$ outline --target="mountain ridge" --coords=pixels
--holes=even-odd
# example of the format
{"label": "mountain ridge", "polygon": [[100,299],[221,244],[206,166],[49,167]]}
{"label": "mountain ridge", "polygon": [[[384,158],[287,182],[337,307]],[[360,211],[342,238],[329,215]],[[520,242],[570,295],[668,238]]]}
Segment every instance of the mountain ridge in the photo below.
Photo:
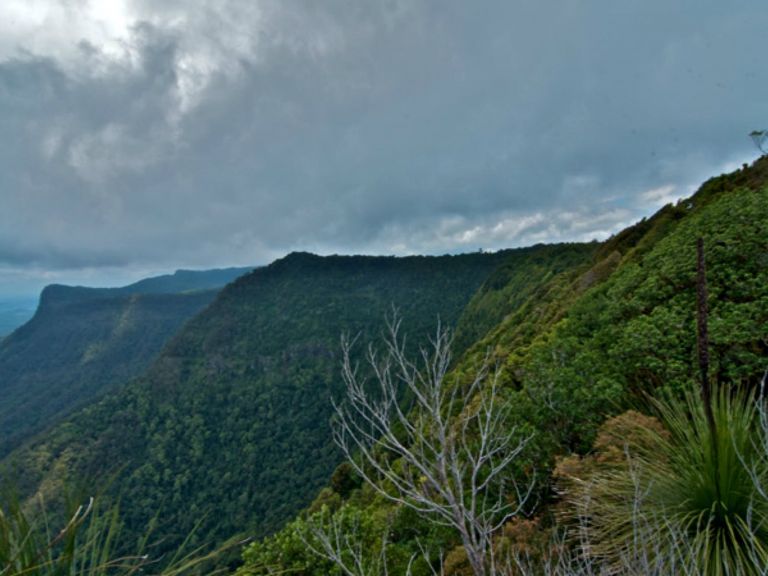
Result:
{"label": "mountain ridge", "polygon": [[[170,275],[153,278],[120,288],[96,288],[49,285],[42,291],[38,307],[32,318],[0,342],[0,392],[4,396],[0,406],[0,457],[19,445],[24,439],[45,429],[76,408],[139,375],[186,320],[212,302],[218,292],[217,288],[201,288],[229,281],[240,273],[241,269],[229,269],[208,274],[204,271],[180,276]],[[149,289],[160,290],[153,294]]]}
{"label": "mountain ridge", "polygon": [[243,276],[222,290],[214,303],[192,319],[169,342],[145,375],[127,388],[81,410],[51,432],[10,456],[18,462],[35,462],[36,470],[27,470],[24,486],[55,493],[54,478],[70,474],[98,479],[110,475],[105,465],[117,463],[122,471],[110,489],[120,497],[131,534],[141,534],[160,509],[158,529],[172,542],[181,537],[203,514],[198,539],[220,539],[243,530],[267,535],[306,504],[340,460],[330,436],[331,396],[339,397],[339,339],[343,330],[369,339],[381,333],[386,315],[397,307],[414,342],[433,333],[438,316],[445,325],[453,326],[470,297],[497,266],[511,256],[509,251],[494,253],[445,256],[323,256],[296,252]]}

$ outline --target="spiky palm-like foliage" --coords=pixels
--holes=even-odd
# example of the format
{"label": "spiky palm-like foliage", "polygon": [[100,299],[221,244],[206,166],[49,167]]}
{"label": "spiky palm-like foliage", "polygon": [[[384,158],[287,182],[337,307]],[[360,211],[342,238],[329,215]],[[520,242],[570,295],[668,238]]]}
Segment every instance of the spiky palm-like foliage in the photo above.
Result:
{"label": "spiky palm-like foliage", "polygon": [[576,499],[581,520],[585,555],[608,560],[621,558],[630,549],[643,549],[652,555],[675,556],[683,550],[694,559],[701,573],[716,576],[727,574],[759,574],[768,564],[768,500],[759,493],[754,480],[768,480],[768,463],[759,442],[758,409],[754,395],[722,387],[713,394],[712,405],[715,427],[709,426],[705,409],[699,395],[690,392],[683,400],[655,401],[659,417],[667,432],[663,434],[651,429],[641,430],[633,442],[626,445],[625,462],[602,471],[583,483]]}
{"label": "spiky palm-like foliage", "polygon": [[192,571],[212,558],[214,554],[205,554],[200,548],[186,553],[183,545],[172,558],[152,558],[143,552],[146,542],[138,545],[139,552],[131,555],[120,555],[116,551],[121,542],[121,524],[117,508],[100,511],[93,498],[71,510],[62,525],[53,528],[56,521],[50,518],[42,500],[24,506],[11,490],[6,490],[0,497],[0,576],[129,576],[135,574],[157,574],[163,576],[178,576]]}

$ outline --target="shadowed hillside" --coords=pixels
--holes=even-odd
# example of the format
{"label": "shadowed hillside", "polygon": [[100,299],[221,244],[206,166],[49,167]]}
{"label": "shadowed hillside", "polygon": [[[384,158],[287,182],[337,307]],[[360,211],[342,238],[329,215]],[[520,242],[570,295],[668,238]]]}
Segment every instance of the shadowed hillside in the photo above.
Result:
{"label": "shadowed hillside", "polygon": [[48,427],[75,408],[139,375],[152,361],[170,337],[190,318],[211,302],[222,285],[242,274],[247,268],[195,272],[184,272],[148,279],[127,287],[110,289],[51,285],[42,292],[38,309],[33,318],[0,343],[0,457],[27,437]]}

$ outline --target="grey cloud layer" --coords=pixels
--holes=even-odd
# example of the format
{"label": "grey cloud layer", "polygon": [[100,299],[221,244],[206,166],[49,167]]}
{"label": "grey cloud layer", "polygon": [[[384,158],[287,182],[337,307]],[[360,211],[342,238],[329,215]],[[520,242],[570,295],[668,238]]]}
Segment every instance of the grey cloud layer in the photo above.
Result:
{"label": "grey cloud layer", "polygon": [[0,266],[53,268],[259,263],[293,248],[350,252],[439,252],[601,236],[655,208],[659,200],[686,194],[688,186],[723,166],[752,155],[746,133],[766,122],[766,78],[762,62],[768,11],[762,2],[556,0],[483,2],[237,1],[198,3],[140,0],[125,5],[134,20],[125,36],[107,46],[72,35],[73,50],[28,48],[0,59],[0,127],[6,136],[0,144]]}

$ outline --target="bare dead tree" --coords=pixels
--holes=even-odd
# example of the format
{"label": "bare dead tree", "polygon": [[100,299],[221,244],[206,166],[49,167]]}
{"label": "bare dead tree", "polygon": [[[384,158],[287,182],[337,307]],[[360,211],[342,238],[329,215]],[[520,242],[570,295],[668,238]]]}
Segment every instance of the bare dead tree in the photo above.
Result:
{"label": "bare dead tree", "polygon": [[[358,474],[380,494],[392,502],[431,516],[438,522],[454,529],[460,538],[475,576],[496,575],[492,537],[503,524],[521,511],[532,491],[533,480],[522,488],[509,477],[509,467],[526,447],[531,437],[523,437],[508,421],[509,406],[499,401],[498,371],[490,370],[487,357],[469,385],[446,381],[451,359],[451,335],[449,330],[439,327],[428,348],[422,348],[419,361],[415,363],[406,356],[404,339],[400,335],[400,319],[394,317],[389,322],[382,355],[369,345],[367,359],[373,374],[373,383],[367,382],[351,359],[352,341],[342,338],[343,363],[342,372],[347,394],[345,403],[335,403],[334,439]],[[401,392],[414,400],[407,409],[400,405]]]}

